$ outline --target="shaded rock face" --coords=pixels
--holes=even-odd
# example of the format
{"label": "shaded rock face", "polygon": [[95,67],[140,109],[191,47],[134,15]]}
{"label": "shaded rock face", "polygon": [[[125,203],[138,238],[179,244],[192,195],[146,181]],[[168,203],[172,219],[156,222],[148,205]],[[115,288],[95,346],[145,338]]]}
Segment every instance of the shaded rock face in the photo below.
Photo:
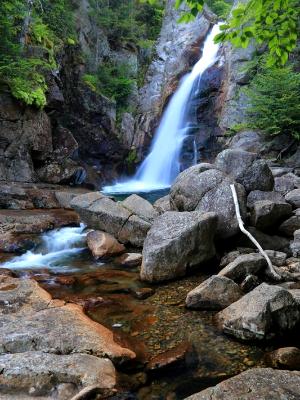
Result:
{"label": "shaded rock face", "polygon": [[217,216],[213,213],[185,212],[165,212],[155,220],[148,234],[144,243],[143,254],[143,260],[141,270],[141,278],[146,281],[155,282],[170,280],[185,275],[189,267],[196,266],[209,260],[215,255],[215,249],[213,240],[217,224]]}
{"label": "shaded rock face", "polygon": [[271,286],[264,283],[259,286],[236,302],[231,305],[217,315],[220,325],[224,332],[237,338],[244,340],[260,340],[269,339],[277,335],[294,328],[300,320],[300,310],[299,305],[292,295],[289,291],[278,286]]}
{"label": "shaded rock face", "polygon": [[[218,216],[218,224],[217,235],[222,238],[230,237],[236,234],[239,229],[235,214],[235,210],[230,185],[235,182],[232,178],[226,175],[209,164],[200,164],[186,170],[178,176],[171,188],[170,195],[171,209],[181,211],[191,211],[195,210],[203,212],[215,212]],[[242,185],[235,184],[238,195],[242,215],[246,216],[246,202],[245,191]]]}
{"label": "shaded rock face", "polygon": [[300,394],[300,373],[295,371],[274,370],[270,368],[252,368],[234,377],[224,381],[217,385],[204,390],[187,398],[186,400],[229,400],[236,399],[251,400],[256,399],[267,400],[271,398],[275,400],[281,400],[283,395],[286,400],[295,400],[299,398]]}

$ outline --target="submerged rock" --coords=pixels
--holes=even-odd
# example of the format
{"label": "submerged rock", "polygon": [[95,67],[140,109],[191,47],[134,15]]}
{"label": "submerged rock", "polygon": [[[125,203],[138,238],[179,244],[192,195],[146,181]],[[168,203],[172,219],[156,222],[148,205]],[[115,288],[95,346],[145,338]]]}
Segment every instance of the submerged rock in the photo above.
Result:
{"label": "submerged rock", "polygon": [[[191,211],[196,210],[202,212],[215,212],[218,216],[218,222],[217,235],[222,238],[230,237],[236,234],[239,230],[235,213],[235,209],[230,185],[234,183],[233,179],[227,176],[222,172],[215,169],[209,164],[200,164],[190,168],[180,174],[175,181],[171,188],[170,195],[171,209],[181,211]],[[239,200],[242,217],[246,216],[246,206],[245,191],[242,185],[235,184]]]}
{"label": "submerged rock", "polygon": [[295,327],[300,320],[300,306],[289,291],[279,286],[273,286],[262,283],[262,284],[236,302],[232,304],[224,310],[218,313],[217,317],[224,332],[239,339],[246,340],[259,340],[270,339],[275,336],[290,330]]}
{"label": "submerged rock", "polygon": [[166,212],[157,218],[154,222],[145,240],[143,251],[143,261],[141,271],[141,278],[146,281],[155,282],[163,281],[173,279],[185,275],[188,268],[196,266],[209,260],[215,255],[215,249],[213,241],[217,224],[217,217],[215,213],[185,212]]}
{"label": "submerged rock", "polygon": [[202,283],[197,287],[188,293],[186,300],[186,306],[193,309],[212,310],[219,310],[223,309],[240,299],[243,295],[242,291],[237,284],[230,279],[224,277],[213,275]]}
{"label": "submerged rock", "polygon": [[256,399],[263,400],[280,400],[284,398],[286,400],[297,400],[300,396],[300,373],[295,371],[274,370],[270,368],[252,368],[238,375],[224,381],[213,387],[208,388],[185,399],[188,400],[231,400],[235,399],[252,400]]}
{"label": "submerged rock", "polygon": [[121,253],[125,251],[125,246],[117,241],[113,236],[107,233],[99,231],[92,231],[87,234],[87,244],[92,253],[95,258],[100,258],[102,257],[115,255]]}

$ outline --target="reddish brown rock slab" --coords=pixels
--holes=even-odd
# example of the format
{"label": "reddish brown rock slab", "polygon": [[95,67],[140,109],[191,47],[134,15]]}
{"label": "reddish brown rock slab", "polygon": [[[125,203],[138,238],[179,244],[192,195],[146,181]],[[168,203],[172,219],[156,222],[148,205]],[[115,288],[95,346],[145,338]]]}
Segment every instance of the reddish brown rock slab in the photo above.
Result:
{"label": "reddish brown rock slab", "polygon": [[147,370],[152,372],[165,371],[174,367],[179,368],[177,367],[184,366],[190,363],[193,358],[193,353],[194,353],[192,345],[187,342],[185,342],[171,349],[159,354],[151,359],[147,365]]}
{"label": "reddish brown rock slab", "polygon": [[125,251],[125,246],[117,241],[111,234],[105,232],[93,230],[87,234],[87,244],[93,255],[96,258],[108,257],[114,255],[119,254]]}
{"label": "reddish brown rock slab", "polygon": [[296,370],[300,370],[300,349],[299,349],[295,347],[283,347],[285,348],[280,348],[267,354],[266,359],[267,364],[271,367],[275,368],[284,369]]}
{"label": "reddish brown rock slab", "polygon": [[276,370],[269,368],[252,368],[232,378],[228,379],[213,387],[208,388],[185,399],[187,400],[266,400],[298,400],[300,397],[300,373],[295,371]]}
{"label": "reddish brown rock slab", "polygon": [[79,216],[75,211],[62,209],[55,209],[51,210],[0,210],[0,233],[20,233],[25,234],[23,233],[37,234],[52,229],[70,225],[78,225],[80,222]]}
{"label": "reddish brown rock slab", "polygon": [[0,353],[20,353],[30,351],[40,351],[48,353],[62,354],[79,353],[109,358],[117,362],[135,358],[135,352],[122,347],[114,341],[113,333],[101,325],[93,321],[85,315],[81,306],[54,299],[33,280],[24,280],[7,277],[0,277],[0,323],[2,327],[0,341]]}

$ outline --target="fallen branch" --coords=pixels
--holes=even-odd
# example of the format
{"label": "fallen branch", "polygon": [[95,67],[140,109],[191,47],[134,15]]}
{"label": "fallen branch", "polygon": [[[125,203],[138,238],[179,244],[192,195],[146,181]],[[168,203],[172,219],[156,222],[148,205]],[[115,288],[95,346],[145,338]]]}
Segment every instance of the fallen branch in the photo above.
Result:
{"label": "fallen branch", "polygon": [[259,251],[261,255],[265,258],[268,266],[268,270],[267,271],[270,277],[273,279],[278,281],[281,280],[281,277],[275,270],[270,259],[267,254],[262,248],[255,238],[252,236],[250,232],[245,229],[243,220],[242,219],[240,213],[240,211],[238,199],[236,191],[234,184],[231,184],[230,187],[232,192],[235,208],[237,218],[240,230],[252,241]]}

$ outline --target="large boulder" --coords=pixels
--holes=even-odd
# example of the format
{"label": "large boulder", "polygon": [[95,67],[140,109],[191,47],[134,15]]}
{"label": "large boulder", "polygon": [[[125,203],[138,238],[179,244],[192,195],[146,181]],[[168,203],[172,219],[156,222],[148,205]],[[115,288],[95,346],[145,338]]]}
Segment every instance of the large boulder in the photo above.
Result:
{"label": "large boulder", "polygon": [[253,368],[222,382],[215,386],[206,389],[185,399],[188,400],[232,400],[236,399],[249,400],[283,400],[297,400],[300,396],[300,373],[295,371],[274,370],[270,368]]}
{"label": "large boulder", "polygon": [[281,222],[288,218],[292,215],[292,206],[285,202],[275,202],[268,200],[262,200],[254,203],[251,212],[251,224],[257,228],[264,231],[267,230],[267,231],[273,228],[278,226]]}
{"label": "large boulder", "polygon": [[273,191],[266,191],[256,190],[250,192],[247,197],[247,206],[248,208],[252,208],[255,202],[267,200],[275,202],[284,202],[284,198],[280,193]]}
{"label": "large boulder", "polygon": [[263,139],[262,134],[253,130],[247,130],[238,133],[228,140],[227,145],[230,149],[234,149],[243,150],[248,152],[257,153],[261,150]]}
{"label": "large boulder", "polygon": [[169,280],[186,275],[187,268],[196,266],[209,260],[215,255],[214,236],[217,225],[217,217],[215,213],[184,212],[180,213],[176,212],[166,212],[157,218],[154,222],[145,240],[143,251],[143,259],[141,271],[141,278],[146,281],[155,282]]}
{"label": "large boulder", "polygon": [[235,260],[231,262],[218,273],[218,276],[222,277],[226,277],[235,281],[240,282],[244,280],[248,275],[254,275],[258,273],[267,266],[266,259],[259,254],[255,253],[251,253],[249,254],[245,254],[238,256]]}
{"label": "large boulder", "polygon": [[290,204],[296,208],[300,208],[300,189],[294,189],[285,196],[286,201],[290,203]]}
{"label": "large boulder", "polygon": [[239,183],[243,185],[247,192],[255,190],[269,191],[273,189],[274,185],[274,179],[271,171],[267,163],[263,160],[257,160],[257,156],[256,154],[237,149],[227,149],[218,154],[215,163],[216,168],[231,176]]}
{"label": "large boulder", "polygon": [[[235,181],[223,173],[215,169],[209,164],[200,164],[190,168],[180,174],[175,181],[171,188],[170,195],[171,209],[179,211],[191,211],[196,210],[202,212],[215,212],[218,216],[218,220],[217,235],[222,238],[230,237],[234,235],[239,231],[238,224],[235,213],[235,208],[230,187]],[[245,189],[239,184],[235,184],[239,200],[242,216],[246,216],[246,208]]]}
{"label": "large boulder", "polygon": [[246,340],[261,340],[270,339],[274,337],[292,329],[300,322],[300,306],[289,291],[279,286],[274,286],[263,283],[236,302],[232,304],[224,310],[218,313],[217,317],[224,332],[239,339]]}
{"label": "large boulder", "polygon": [[223,309],[227,307],[241,298],[243,294],[241,290],[237,284],[230,279],[220,276],[213,275],[187,294],[186,302],[186,306],[191,309],[214,310],[219,310]]}
{"label": "large boulder", "polygon": [[165,196],[156,200],[154,204],[153,205],[154,209],[160,214],[161,214],[167,211],[171,211],[170,198],[170,196],[168,195]]}
{"label": "large boulder", "polygon": [[289,236],[293,236],[294,232],[299,229],[300,229],[300,208],[294,211],[294,215],[292,216],[281,224],[279,228],[279,232],[284,235]]}
{"label": "large boulder", "polygon": [[141,247],[143,243],[154,217],[158,215],[150,203],[136,195],[131,196],[123,202],[117,202],[112,199],[97,192],[93,192],[75,197],[71,202],[71,206],[78,212],[84,222],[91,228],[109,233],[122,243],[129,243],[135,246]]}

